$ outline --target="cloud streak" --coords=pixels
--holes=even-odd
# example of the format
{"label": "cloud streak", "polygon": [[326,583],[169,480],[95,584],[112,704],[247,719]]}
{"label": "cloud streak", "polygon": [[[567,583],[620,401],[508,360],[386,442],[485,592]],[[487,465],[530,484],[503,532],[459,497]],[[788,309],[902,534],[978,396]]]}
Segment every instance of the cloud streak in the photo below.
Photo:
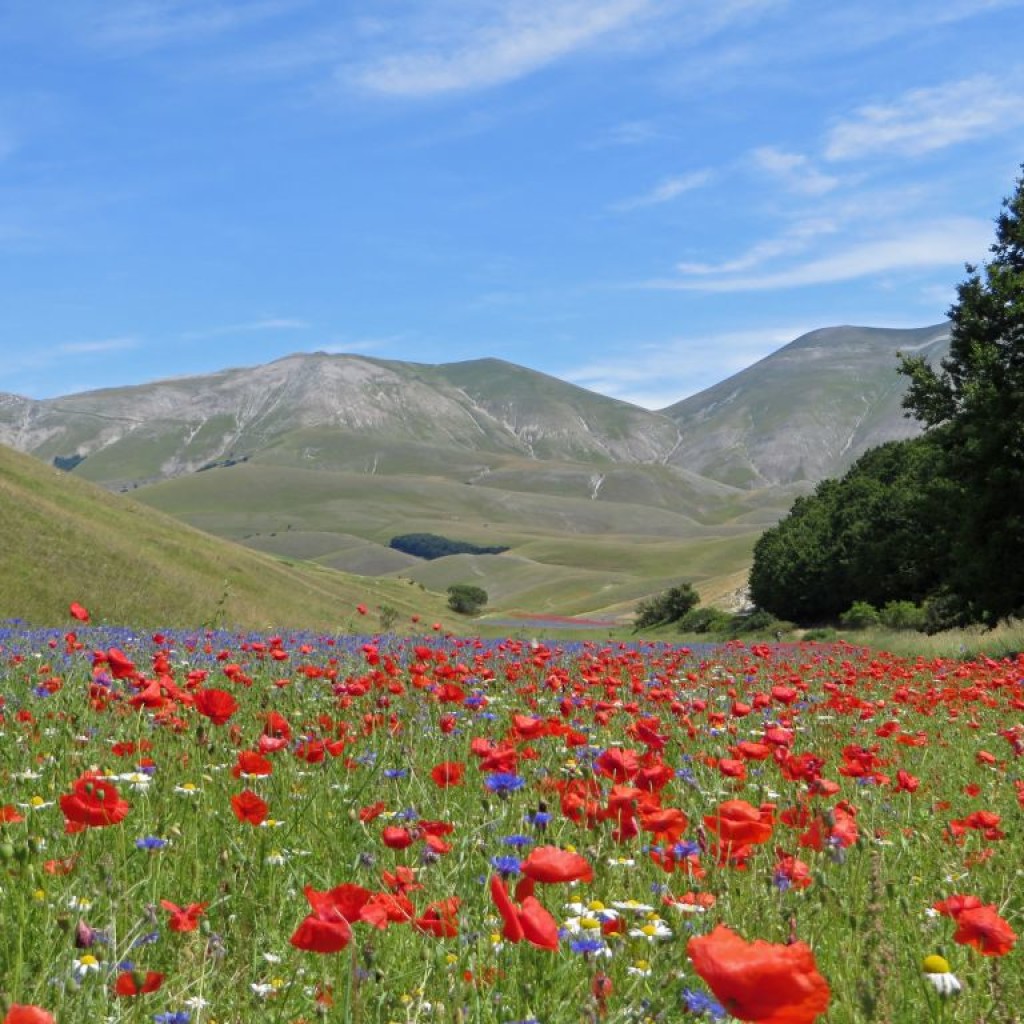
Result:
{"label": "cloud streak", "polygon": [[934,87],[911,90],[892,103],[861,106],[852,116],[835,124],[828,134],[824,152],[825,158],[831,161],[846,161],[870,157],[876,154],[918,156],[972,140],[1004,132],[1024,123],[1024,91],[1012,89],[986,74]]}
{"label": "cloud streak", "polygon": [[673,200],[684,193],[700,188],[708,184],[713,176],[711,170],[705,169],[663,180],[647,193],[612,204],[610,208],[616,212],[627,212],[635,209],[662,204]]}
{"label": "cloud streak", "polygon": [[186,340],[201,340],[235,334],[269,331],[292,331],[309,329],[312,325],[304,320],[293,318],[266,318],[253,321],[232,324],[185,332],[180,336]]}
{"label": "cloud streak", "polygon": [[[651,282],[650,287],[672,290],[726,293],[789,288],[836,283],[889,273],[959,266],[978,257],[985,252],[991,240],[992,229],[988,222],[970,218],[949,218],[930,223],[905,226],[888,237],[851,243],[844,248],[806,260],[782,269],[759,274],[733,276],[732,272],[744,266],[742,260],[713,267],[699,267],[700,277]],[[678,269],[694,275],[694,266],[684,264]]]}
{"label": "cloud streak", "polygon": [[520,0],[495,6],[494,17],[453,38],[438,40],[433,49],[416,50],[385,56],[354,70],[353,79],[365,90],[395,97],[428,97],[491,87],[520,78],[574,53],[586,49],[652,11],[652,0]]}
{"label": "cloud streak", "polygon": [[135,337],[116,337],[112,338],[90,341],[65,343],[56,347],[56,355],[88,355],[103,354],[134,349],[140,347],[140,342]]}
{"label": "cloud streak", "polygon": [[210,39],[288,12],[295,7],[294,0],[248,0],[244,3],[211,3],[200,0],[119,0],[116,4],[103,5],[105,11],[93,23],[91,35],[94,42],[106,47],[135,51],[148,51],[171,45],[188,44]]}

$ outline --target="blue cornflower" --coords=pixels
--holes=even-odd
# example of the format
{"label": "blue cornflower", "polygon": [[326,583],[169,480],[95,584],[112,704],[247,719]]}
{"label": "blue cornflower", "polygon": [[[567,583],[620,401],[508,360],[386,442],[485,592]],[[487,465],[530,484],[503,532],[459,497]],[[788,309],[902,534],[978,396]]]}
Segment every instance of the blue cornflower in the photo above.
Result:
{"label": "blue cornflower", "polygon": [[694,841],[681,841],[673,847],[673,855],[678,858],[683,858],[700,854],[700,847],[698,843]]}
{"label": "blue cornflower", "polygon": [[[132,947],[136,947],[153,944],[159,941],[160,937],[159,931],[153,931],[151,932],[142,934],[133,940]],[[133,968],[122,968],[126,970],[132,970]]]}
{"label": "blue cornflower", "polygon": [[598,938],[577,938],[570,943],[570,947],[573,952],[585,955],[600,953],[606,948],[603,940]]}
{"label": "blue cornflower", "polygon": [[525,820],[539,830],[545,829],[552,819],[552,813],[545,811],[536,811],[526,815]]}
{"label": "blue cornflower", "polygon": [[502,855],[492,857],[490,862],[492,866],[503,878],[507,878],[520,872],[520,859],[514,856]]}
{"label": "blue cornflower", "polygon": [[408,773],[408,769],[398,768],[385,769],[383,773],[384,777],[388,779],[401,779],[407,777]]}
{"label": "blue cornflower", "polygon": [[526,784],[526,780],[521,776],[514,773],[504,772],[489,773],[484,780],[486,788],[493,792],[500,797],[504,797],[511,793],[520,789]]}
{"label": "blue cornflower", "polygon": [[686,1010],[691,1013],[700,1014],[707,1014],[714,1020],[725,1020],[728,1015],[723,1007],[712,997],[700,991],[687,988],[682,992],[682,999]]}
{"label": "blue cornflower", "polygon": [[534,841],[531,837],[520,834],[512,834],[502,838],[502,842],[507,845],[519,848],[532,845]]}
{"label": "blue cornflower", "polygon": [[156,1014],[153,1017],[155,1024],[189,1024],[191,1017],[189,1011],[168,1011]]}
{"label": "blue cornflower", "polygon": [[135,840],[135,845],[138,849],[149,850],[156,850],[161,849],[167,845],[167,840],[154,836],[147,836]]}

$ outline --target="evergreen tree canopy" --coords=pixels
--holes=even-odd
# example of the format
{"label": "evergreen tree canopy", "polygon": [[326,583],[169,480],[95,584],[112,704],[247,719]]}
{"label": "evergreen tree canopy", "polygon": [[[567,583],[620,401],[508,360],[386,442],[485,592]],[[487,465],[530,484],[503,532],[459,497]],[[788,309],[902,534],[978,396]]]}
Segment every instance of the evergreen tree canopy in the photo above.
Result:
{"label": "evergreen tree canopy", "polygon": [[941,450],[926,437],[911,440],[889,443],[866,452],[840,480],[823,480],[812,495],[798,498],[787,517],[761,535],[755,547],[750,580],[751,597],[758,606],[782,618],[802,623],[832,621],[858,601],[880,607],[895,600],[921,601],[940,587],[948,570],[949,526],[955,518],[956,490],[940,475]]}
{"label": "evergreen tree canopy", "polygon": [[1024,174],[1011,197],[1005,200],[996,224],[996,241],[991,247],[992,259],[981,268],[967,266],[968,278],[958,287],[958,299],[949,312],[952,328],[950,352],[937,371],[919,358],[901,358],[901,370],[911,381],[903,403],[908,412],[923,422],[943,454],[943,473],[958,492],[948,587],[958,602],[964,618],[991,622],[1024,610]]}

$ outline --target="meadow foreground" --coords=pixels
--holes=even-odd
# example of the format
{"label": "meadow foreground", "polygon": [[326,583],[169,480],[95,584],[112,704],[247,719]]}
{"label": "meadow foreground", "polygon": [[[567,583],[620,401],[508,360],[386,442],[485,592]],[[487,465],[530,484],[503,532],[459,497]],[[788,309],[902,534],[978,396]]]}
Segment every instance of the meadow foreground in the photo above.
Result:
{"label": "meadow foreground", "polygon": [[511,1022],[738,1020],[769,1022],[1016,1021],[1024,994],[1019,946],[1024,660],[910,661],[846,646],[733,644],[696,650],[659,643],[572,643],[288,634],[274,637],[213,632],[146,634],[73,622],[67,631],[0,630],[3,713],[0,819],[3,990],[9,1024],[60,1022],[418,1021]]}

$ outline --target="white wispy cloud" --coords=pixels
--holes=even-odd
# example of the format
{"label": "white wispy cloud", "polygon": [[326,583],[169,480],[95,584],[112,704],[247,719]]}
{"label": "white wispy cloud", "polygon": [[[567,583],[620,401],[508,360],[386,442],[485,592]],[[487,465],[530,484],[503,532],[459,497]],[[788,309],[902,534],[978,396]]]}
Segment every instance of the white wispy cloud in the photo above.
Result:
{"label": "white wispy cloud", "polygon": [[569,55],[590,47],[654,9],[653,0],[507,0],[489,7],[489,17],[468,21],[452,17],[448,34],[435,38],[430,48],[415,48],[381,57],[356,69],[353,76],[357,84],[370,91],[395,96],[420,97],[486,88],[520,78]]}
{"label": "white wispy cloud", "polygon": [[796,220],[782,235],[755,243],[737,257],[718,263],[694,262],[682,262],[676,265],[676,270],[683,274],[700,276],[733,274],[753,269],[769,261],[785,256],[792,256],[806,250],[817,238],[839,231],[839,224],[833,219],[826,216]]}
{"label": "white wispy cloud", "polygon": [[303,319],[275,317],[207,328],[185,332],[181,335],[184,340],[200,340],[234,334],[267,331],[289,331],[309,329],[312,325]]}
{"label": "white wispy cloud", "polygon": [[679,269],[692,277],[652,282],[652,287],[676,290],[726,293],[788,288],[848,281],[889,273],[959,266],[982,257],[991,241],[992,228],[990,223],[978,219],[953,217],[928,223],[904,224],[886,237],[851,241],[842,247],[789,266],[759,274],[735,274],[736,262],[709,268],[701,267],[697,274],[692,265],[682,264]]}
{"label": "white wispy cloud", "polygon": [[140,342],[137,338],[126,336],[97,340],[65,343],[58,345],[52,355],[84,355],[103,354],[140,348]]}
{"label": "white wispy cloud", "polygon": [[818,325],[782,325],[769,328],[681,336],[657,343],[640,343],[628,346],[628,354],[595,361],[560,372],[563,378],[588,389],[650,409],[661,409],[716,383],[749,366]]}
{"label": "white wispy cloud", "polygon": [[842,161],[862,158],[880,153],[916,156],[975,139],[1007,131],[1024,123],[1024,89],[1014,87],[987,74],[932,87],[912,90],[890,103],[865,105],[856,110],[853,116],[840,121],[831,128],[826,141],[824,155],[829,161]]}
{"label": "white wispy cloud", "polygon": [[654,120],[645,120],[641,119],[621,122],[610,127],[591,144],[590,148],[616,147],[620,146],[627,147],[647,144],[664,136],[663,132]]}
{"label": "white wispy cloud", "polygon": [[750,156],[754,166],[779,182],[790,191],[809,196],[819,196],[834,190],[841,182],[837,177],[825,174],[816,168],[808,157],[802,154],[787,152],[771,145],[755,149]]}
{"label": "white wispy cloud", "polygon": [[682,194],[702,187],[712,180],[712,170],[704,169],[662,180],[646,193],[611,204],[610,209],[617,212],[626,212],[639,208],[670,202]]}
{"label": "white wispy cloud", "polygon": [[119,0],[115,3],[102,5],[102,13],[92,21],[90,36],[94,43],[111,48],[141,51],[177,44],[201,41],[290,12],[296,8],[296,0],[247,0],[243,2],[211,2],[207,0]]}

